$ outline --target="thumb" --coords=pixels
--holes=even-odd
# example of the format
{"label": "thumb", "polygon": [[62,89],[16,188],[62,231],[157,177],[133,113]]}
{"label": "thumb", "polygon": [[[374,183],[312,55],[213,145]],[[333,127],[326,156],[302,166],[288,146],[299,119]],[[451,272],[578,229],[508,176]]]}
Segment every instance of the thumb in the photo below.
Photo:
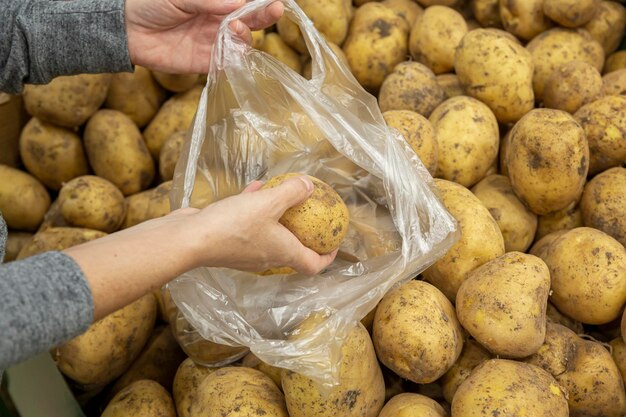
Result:
{"label": "thumb", "polygon": [[271,199],[279,217],[288,209],[302,202],[312,194],[314,186],[311,180],[305,176],[300,176],[298,177],[290,178],[278,186],[267,190],[268,197]]}

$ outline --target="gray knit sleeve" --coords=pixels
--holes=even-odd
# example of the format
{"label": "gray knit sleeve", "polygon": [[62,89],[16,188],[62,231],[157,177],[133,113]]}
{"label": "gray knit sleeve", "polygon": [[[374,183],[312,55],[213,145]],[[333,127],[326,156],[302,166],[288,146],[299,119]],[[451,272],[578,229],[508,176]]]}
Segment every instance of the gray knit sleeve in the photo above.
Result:
{"label": "gray knit sleeve", "polygon": [[45,0],[0,0],[0,84],[0,91],[11,93],[20,93],[24,84],[39,84],[46,83],[56,76],[83,73],[95,73],[133,71],[129,55],[124,20],[124,0],[69,0],[65,1]]}

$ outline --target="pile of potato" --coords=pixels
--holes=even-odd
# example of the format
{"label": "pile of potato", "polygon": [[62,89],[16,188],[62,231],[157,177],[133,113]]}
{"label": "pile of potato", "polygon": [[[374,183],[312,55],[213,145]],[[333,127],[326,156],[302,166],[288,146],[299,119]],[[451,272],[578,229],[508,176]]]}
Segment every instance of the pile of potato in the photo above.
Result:
{"label": "pile of potato", "polygon": [[[441,199],[459,223],[461,237],[448,252],[414,280],[394,289],[354,329],[342,348],[340,384],[327,393],[304,376],[267,365],[243,348],[232,348],[201,340],[165,292],[149,294],[91,326],[87,332],[51,352],[88,415],[193,417],[208,416],[374,417],[429,416],[540,416],[621,417],[626,415],[626,185],[626,50],[618,50],[626,28],[626,7],[614,0],[296,0],[363,88],[376,96],[386,123],[401,132],[433,177]],[[20,166],[0,165],[0,208],[10,228],[6,261],[75,245],[168,213],[172,175],[199,99],[204,77],[154,73],[138,66],[133,74],[61,76],[45,86],[28,86],[22,97],[26,111],[32,116],[19,135]],[[304,38],[295,24],[283,17],[275,27],[253,33],[253,47],[272,56],[306,78],[312,78],[312,67]],[[321,316],[315,314],[295,328],[294,336],[310,330]],[[378,255],[396,247],[380,245]]]}

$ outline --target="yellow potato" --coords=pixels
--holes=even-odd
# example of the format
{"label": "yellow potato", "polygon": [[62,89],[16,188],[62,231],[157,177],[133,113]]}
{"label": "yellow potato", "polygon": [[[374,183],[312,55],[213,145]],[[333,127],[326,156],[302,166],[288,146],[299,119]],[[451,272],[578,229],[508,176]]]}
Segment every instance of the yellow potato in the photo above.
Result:
{"label": "yellow potato", "polygon": [[401,17],[405,20],[410,27],[412,27],[419,16],[423,13],[423,9],[415,1],[411,0],[384,0],[380,3],[393,10]]}
{"label": "yellow potato", "polygon": [[437,142],[435,136],[435,132],[430,122],[425,118],[419,114],[408,110],[391,110],[383,113],[383,116],[388,126],[397,129],[403,136],[420,159],[431,175],[435,175],[437,168]]}
{"label": "yellow potato", "polygon": [[601,96],[614,95],[626,95],[626,69],[620,69],[622,70],[617,70],[605,75],[602,79],[602,88],[600,94]]}
{"label": "yellow potato", "polygon": [[303,37],[298,26],[288,17],[283,15],[276,24],[276,28],[278,33],[284,42],[287,45],[299,53],[308,55],[308,49]]}
{"label": "yellow potato", "polygon": [[163,88],[176,93],[181,93],[187,91],[197,84],[199,78],[199,74],[171,74],[153,70],[152,74],[156,80]]}
{"label": "yellow potato", "polygon": [[382,410],[378,417],[411,417],[415,416],[426,417],[447,417],[445,410],[434,400],[423,395],[411,393],[402,393],[390,399]]}
{"label": "yellow potato", "polygon": [[127,197],[125,199],[127,210],[125,218],[120,228],[123,229],[133,226],[149,219],[148,216],[148,208],[152,194],[155,189],[149,189],[149,190],[134,194]]}
{"label": "yellow potato", "polygon": [[554,70],[548,79],[544,91],[544,98],[543,102],[545,107],[561,110],[571,113],[575,113],[580,107],[593,101],[599,96],[603,87],[603,80],[598,70],[590,64],[580,61],[569,61]]}
{"label": "yellow potato", "polygon": [[574,228],[583,226],[583,218],[580,208],[577,204],[573,203],[567,207],[556,212],[538,217],[538,224],[535,239],[538,240],[547,235],[560,230],[570,230]]}
{"label": "yellow potato", "polygon": [[50,197],[44,186],[34,177],[20,170],[4,165],[0,165],[0,211],[7,225],[10,229],[27,231],[34,231],[42,222],[45,214],[51,204]]}
{"label": "yellow potato", "polygon": [[313,22],[316,28],[327,40],[341,46],[347,35],[350,21],[351,7],[343,0],[298,0],[297,3],[305,13]]}
{"label": "yellow potato", "polygon": [[475,18],[482,27],[502,27],[502,21],[500,15],[499,4],[499,0],[471,0],[470,4]]}
{"label": "yellow potato", "polygon": [[184,142],[186,138],[186,132],[180,131],[175,133],[169,138],[168,138],[161,149],[159,159],[159,171],[162,181],[168,181],[173,179],[175,168],[181,153]]}
{"label": "yellow potato", "polygon": [[130,385],[116,395],[107,406],[100,417],[125,417],[129,416],[138,417],[176,417],[176,413],[172,399],[168,392],[160,385],[157,382],[149,380],[139,380]]}
{"label": "yellow potato", "polygon": [[4,256],[4,260],[0,259],[0,262],[9,262],[17,259],[18,255],[22,249],[24,247],[29,244],[33,237],[33,233],[19,232],[15,232],[9,231],[7,238]]}
{"label": "yellow potato", "polygon": [[510,0],[506,1],[500,0],[500,7],[499,7],[502,24],[505,30],[524,40],[529,40],[550,28],[554,24],[544,15],[543,8],[544,0]]}
{"label": "yellow potato", "polygon": [[262,29],[261,30],[253,31],[251,32],[252,38],[252,47],[256,49],[260,49],[264,41],[265,37],[265,31],[266,30]]}
{"label": "yellow potato", "polygon": [[558,230],[547,235],[537,240],[531,248],[528,253],[537,256],[545,261],[550,245],[560,236],[566,233],[569,230]]}
{"label": "yellow potato", "polygon": [[612,347],[612,351],[611,355],[615,363],[618,368],[623,380],[626,380],[626,345],[622,338],[620,337],[611,340],[610,345]]}
{"label": "yellow potato", "polygon": [[607,74],[614,71],[621,69],[626,69],[626,50],[622,50],[614,53],[608,56],[604,65],[603,74]]}
{"label": "yellow potato", "polygon": [[105,236],[107,234],[100,231],[80,228],[60,227],[52,227],[36,233],[33,237],[27,244],[23,246],[18,255],[17,259],[23,259],[30,256],[48,251],[58,251]]}
{"label": "yellow potato", "polygon": [[420,5],[425,8],[431,6],[435,5],[439,5],[451,7],[455,7],[462,3],[461,2],[460,0],[417,0]]}
{"label": "yellow potato", "polygon": [[242,366],[256,369],[262,372],[270,378],[276,384],[278,388],[282,390],[281,377],[282,369],[268,364],[264,362],[250,352],[242,360]]}
{"label": "yellow potato", "polygon": [[302,65],[298,53],[288,46],[282,38],[277,33],[267,33],[265,36],[264,41],[260,49],[283,63],[299,74],[302,72]]}
{"label": "yellow potato", "polygon": [[160,184],[160,185],[153,189],[149,196],[149,200],[146,213],[146,219],[152,219],[164,216],[171,212],[171,204],[169,196],[172,186],[172,181],[168,181]]}
{"label": "yellow potato", "polygon": [[179,367],[174,378],[172,391],[178,417],[190,417],[190,410],[199,386],[206,377],[219,368],[211,368],[198,365],[190,358],[186,358]]}
{"label": "yellow potato", "polygon": [[555,22],[564,27],[573,28],[579,27],[588,23],[594,16],[598,9],[600,2],[599,0],[544,0],[543,5],[544,14]]}
{"label": "yellow potato", "polygon": [[457,75],[455,74],[441,74],[436,76],[436,81],[439,86],[444,90],[446,99],[458,96],[464,95],[463,88]]}
{"label": "yellow potato", "polygon": [[[602,45],[606,55],[610,54],[617,50],[619,46],[626,28],[626,10],[622,4],[612,1],[593,1],[596,5],[593,11],[593,17],[584,27],[591,35],[595,39]],[[590,1],[588,0],[581,2],[584,3]]]}
{"label": "yellow potato", "polygon": [[508,129],[506,133],[501,137],[499,151],[499,160],[498,162],[499,174],[506,176],[508,176],[507,159],[508,148],[510,144],[510,135],[512,129]]}
{"label": "yellow potato", "polygon": [[476,341],[472,339],[469,339],[464,342],[463,349],[459,358],[441,379],[442,393],[448,403],[452,403],[453,398],[458,388],[469,376],[473,369],[485,361],[492,358],[492,355]]}

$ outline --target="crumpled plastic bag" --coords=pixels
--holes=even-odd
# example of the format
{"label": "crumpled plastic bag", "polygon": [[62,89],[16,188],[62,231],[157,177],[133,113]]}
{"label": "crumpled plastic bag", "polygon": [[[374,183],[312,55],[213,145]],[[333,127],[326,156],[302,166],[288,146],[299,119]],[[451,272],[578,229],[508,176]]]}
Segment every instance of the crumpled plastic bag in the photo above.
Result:
{"label": "crumpled plastic bag", "polygon": [[[219,344],[248,347],[257,357],[269,364],[301,373],[328,388],[338,383],[341,344],[358,321],[374,308],[388,290],[415,277],[445,253],[458,237],[456,222],[437,197],[432,179],[420,160],[397,131],[387,128],[375,99],[360,86],[346,66],[342,64],[294,0],[283,0],[286,15],[298,25],[304,37],[312,59],[312,78],[308,80],[267,54],[251,47],[235,37],[227,24],[268,6],[273,0],[255,0],[228,16],[221,24],[213,52],[210,69],[194,122],[176,169],[171,197],[172,207],[203,207],[212,202],[240,192],[251,181],[289,172],[300,172],[315,176],[330,184],[342,196],[350,211],[350,228],[336,261],[318,276],[309,277],[296,274],[264,276],[223,268],[199,268],[184,274],[168,285],[173,299],[184,317],[195,329],[198,336]],[[317,314],[317,325],[298,335],[298,325],[312,314]]]}

